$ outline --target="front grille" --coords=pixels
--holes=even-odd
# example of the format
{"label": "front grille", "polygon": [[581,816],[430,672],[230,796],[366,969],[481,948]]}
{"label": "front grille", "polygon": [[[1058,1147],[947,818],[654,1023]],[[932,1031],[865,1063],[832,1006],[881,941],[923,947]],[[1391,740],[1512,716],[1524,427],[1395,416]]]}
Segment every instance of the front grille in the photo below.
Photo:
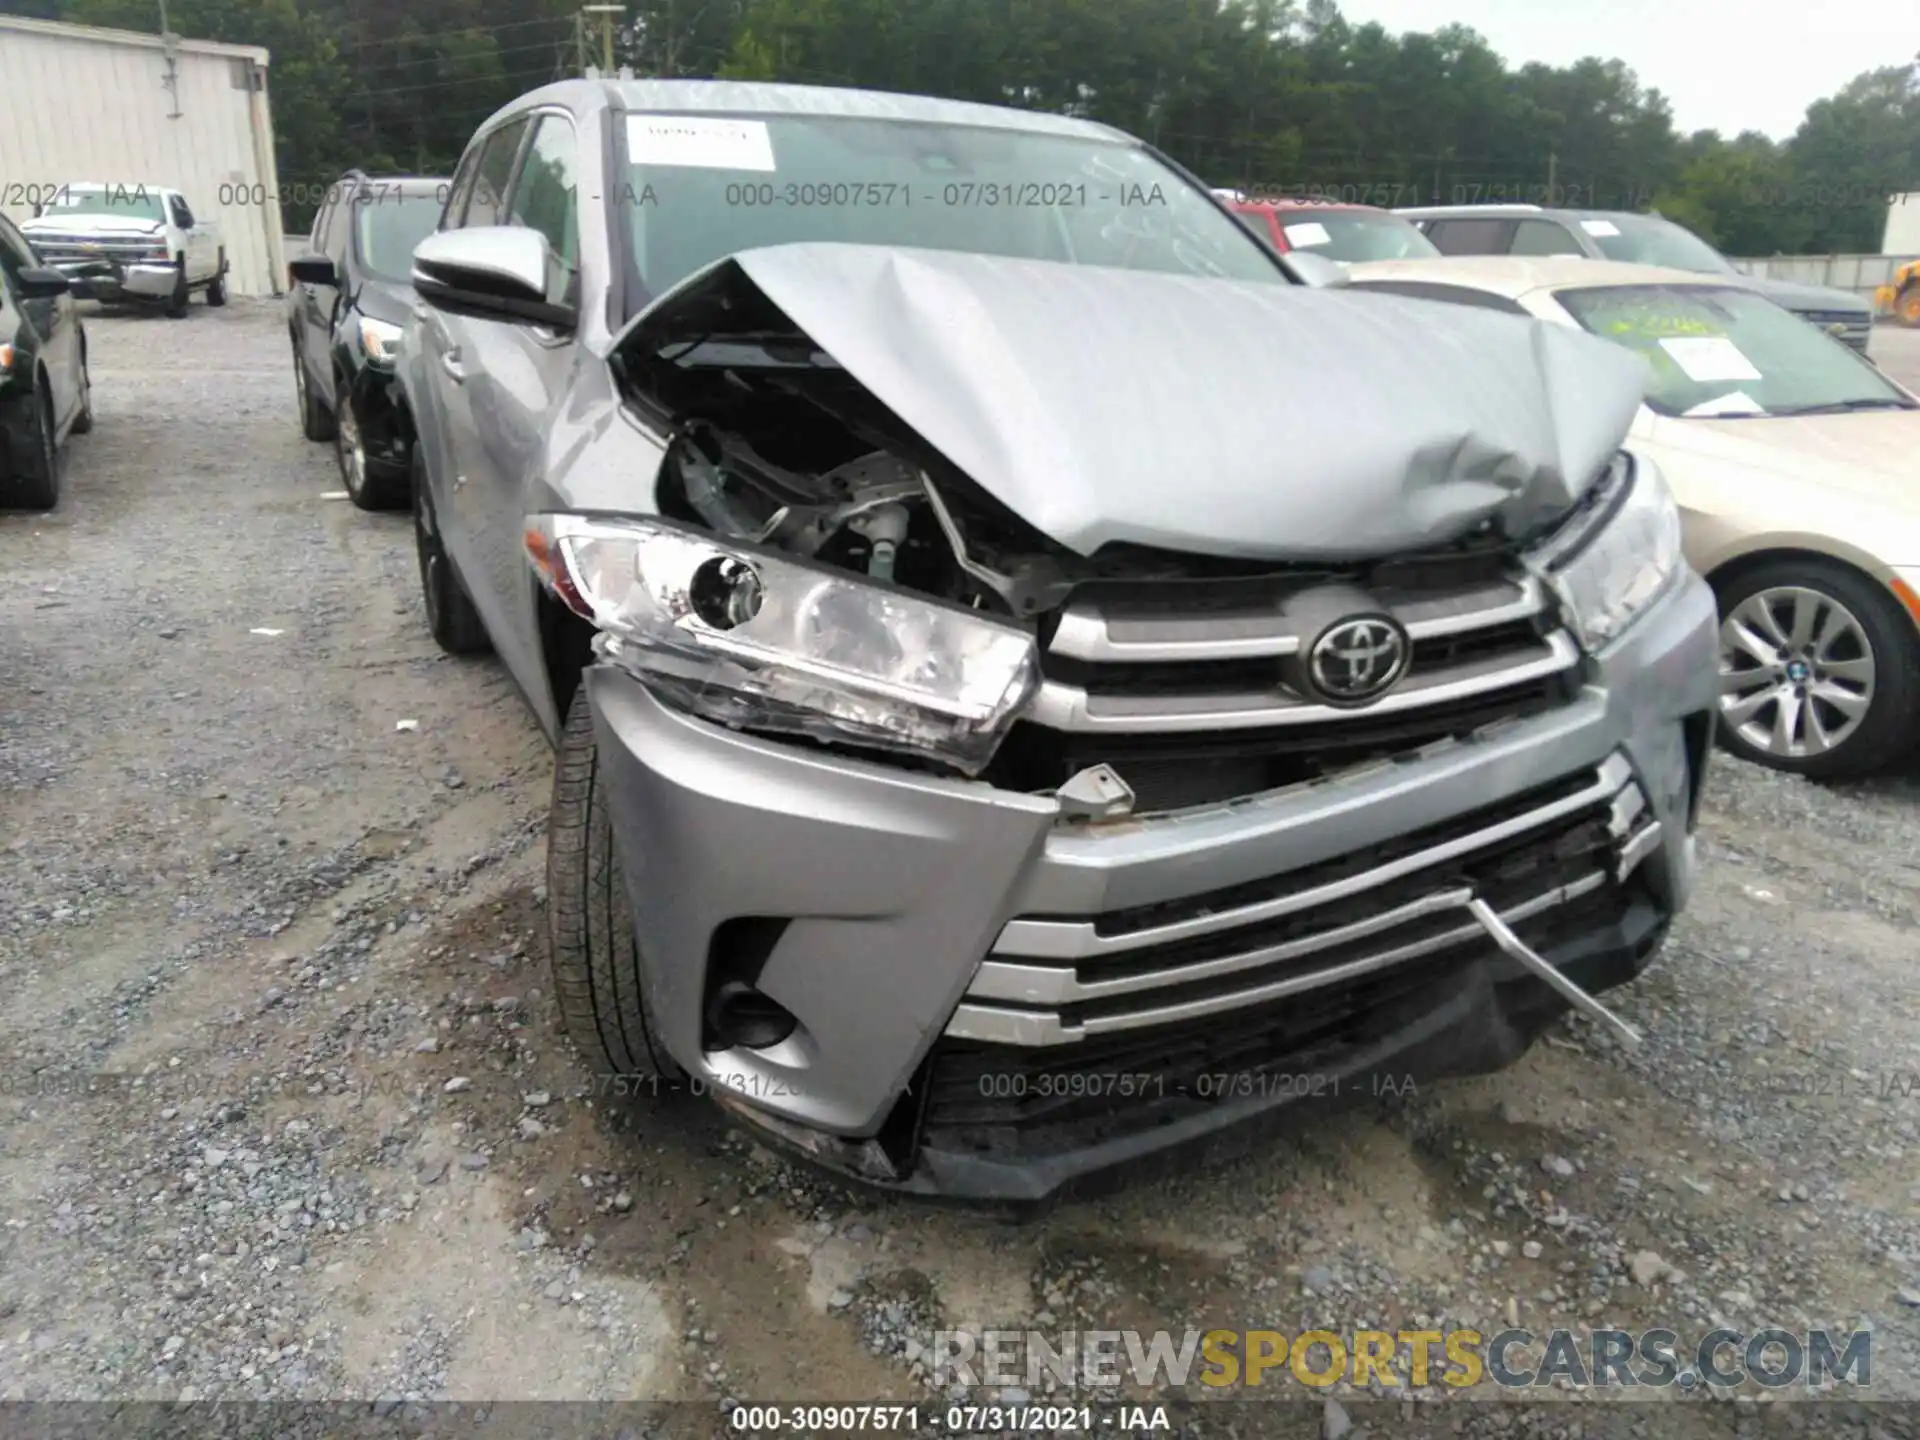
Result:
{"label": "front grille", "polygon": [[1801,318],[1831,334],[1834,326],[1841,328],[1835,337],[1863,353],[1867,352],[1871,336],[1871,316],[1861,311],[1799,311]]}
{"label": "front grille", "polygon": [[[1492,942],[1477,934],[1422,961],[1369,974],[1353,982],[1169,1026],[1092,1036],[1071,1045],[1035,1048],[943,1038],[922,1071],[921,1143],[943,1151],[1001,1158],[1059,1154],[1154,1129],[1237,1102],[1264,1097],[1325,1101],[1368,1096],[1368,1078],[1336,1079],[1355,1058],[1458,993],[1468,969],[1497,955]],[[1526,943],[1547,951],[1609,931],[1634,905],[1634,887],[1609,884],[1514,926]]]}
{"label": "front grille", "polygon": [[1410,558],[1377,566],[1361,588],[1406,627],[1413,646],[1408,671],[1386,696],[1363,708],[1330,708],[1289,685],[1283,668],[1313,637],[1289,608],[1319,580],[1279,577],[1089,584],[1078,589],[1043,640],[1043,687],[1026,720],[1009,735],[986,778],[1005,788],[1036,792],[1056,788],[1090,765],[1109,764],[1134,791],[1136,815],[1220,803],[1327,776],[1368,761],[1403,754],[1563,704],[1578,690],[1580,658],[1544,587],[1497,552],[1481,552],[1465,562]]}
{"label": "front grille", "polygon": [[164,263],[165,253],[151,254],[157,244],[164,253],[164,242],[142,237],[82,241],[62,238],[34,238],[33,245],[45,264],[52,266],[71,266],[99,263],[104,261]]}
{"label": "front grille", "polygon": [[1148,1031],[1349,984],[1395,968],[1431,966],[1434,957],[1485,938],[1464,907],[1469,896],[1482,898],[1512,924],[1521,925],[1616,886],[1626,873],[1620,857],[1649,854],[1659,830],[1625,759],[1616,755],[1601,766],[1364,851],[1255,882],[1152,906],[1085,917],[1024,916],[1006,924],[946,1029],[949,1037],[1033,1047],[1071,1046],[1109,1033]]}

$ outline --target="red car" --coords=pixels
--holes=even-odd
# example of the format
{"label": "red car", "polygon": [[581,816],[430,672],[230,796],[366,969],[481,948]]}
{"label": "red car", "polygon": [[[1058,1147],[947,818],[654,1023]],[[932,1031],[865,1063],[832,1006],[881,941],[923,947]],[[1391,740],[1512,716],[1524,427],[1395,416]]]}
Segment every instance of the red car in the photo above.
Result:
{"label": "red car", "polygon": [[1412,223],[1387,210],[1365,205],[1304,199],[1255,199],[1236,191],[1218,190],[1217,194],[1249,230],[1279,252],[1308,251],[1342,263],[1438,257],[1440,251]]}

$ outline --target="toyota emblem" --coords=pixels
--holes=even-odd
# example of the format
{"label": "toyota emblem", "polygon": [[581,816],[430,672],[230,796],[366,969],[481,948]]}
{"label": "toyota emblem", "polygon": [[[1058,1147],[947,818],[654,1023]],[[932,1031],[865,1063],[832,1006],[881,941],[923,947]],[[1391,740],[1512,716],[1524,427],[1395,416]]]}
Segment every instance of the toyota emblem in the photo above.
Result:
{"label": "toyota emblem", "polygon": [[1363,704],[1379,698],[1404,675],[1411,657],[1411,643],[1404,627],[1387,615],[1375,615],[1343,619],[1324,630],[1309,648],[1306,678],[1314,691],[1331,703],[1343,705]]}

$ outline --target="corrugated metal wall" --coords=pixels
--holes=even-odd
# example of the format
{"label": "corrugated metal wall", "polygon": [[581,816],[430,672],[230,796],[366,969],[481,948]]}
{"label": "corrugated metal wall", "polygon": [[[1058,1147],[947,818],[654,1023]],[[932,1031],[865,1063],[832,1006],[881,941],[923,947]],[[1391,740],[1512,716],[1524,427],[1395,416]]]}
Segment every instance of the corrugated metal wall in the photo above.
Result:
{"label": "corrugated metal wall", "polygon": [[[17,221],[30,216],[34,189],[74,181],[122,182],[179,188],[197,214],[221,223],[230,268],[229,289],[241,295],[271,295],[284,291],[267,92],[249,89],[247,52],[207,53],[180,46],[175,56],[177,84],[173,95],[164,86],[167,58],[161,49],[115,31],[0,21],[0,94],[6,97],[4,124],[0,122],[0,208]],[[264,134],[264,147],[256,146],[256,125]]]}

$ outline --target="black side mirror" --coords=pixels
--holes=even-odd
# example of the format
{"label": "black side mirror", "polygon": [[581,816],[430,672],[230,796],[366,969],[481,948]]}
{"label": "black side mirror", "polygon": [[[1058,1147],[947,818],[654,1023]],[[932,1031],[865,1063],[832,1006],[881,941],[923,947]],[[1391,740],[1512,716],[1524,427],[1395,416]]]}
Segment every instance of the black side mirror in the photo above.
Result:
{"label": "black side mirror", "polygon": [[47,268],[26,268],[18,272],[16,284],[22,299],[48,299],[69,293],[71,285],[69,277],[58,270]]}
{"label": "black side mirror", "polygon": [[325,255],[304,255],[288,263],[291,280],[300,283],[329,286],[338,286],[338,273],[333,261]]}

